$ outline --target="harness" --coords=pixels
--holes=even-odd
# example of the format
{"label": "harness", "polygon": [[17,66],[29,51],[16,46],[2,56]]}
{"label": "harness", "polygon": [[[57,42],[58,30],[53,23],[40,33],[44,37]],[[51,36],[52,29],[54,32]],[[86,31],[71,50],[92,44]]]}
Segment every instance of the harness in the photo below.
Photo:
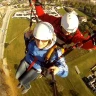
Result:
{"label": "harness", "polygon": [[[31,31],[31,34],[29,39],[25,37],[25,34],[24,36],[26,48],[26,52],[25,50],[26,53],[28,49],[28,45],[30,41],[34,40],[33,33],[31,30],[32,22],[33,17],[32,19],[32,12],[35,17],[37,24],[39,22],[36,16],[36,13],[35,15],[32,7],[32,3],[31,0],[29,0],[29,4],[31,8],[30,21],[30,23],[29,28],[30,26],[29,31]],[[59,45],[59,43],[55,43],[57,44],[55,45],[49,49],[46,55],[44,60],[44,64],[48,65],[48,61],[49,62],[56,51],[57,49],[57,45]],[[28,71],[33,67],[36,62],[37,62],[38,58],[34,56],[34,60],[33,61],[30,65],[27,70]],[[50,64],[50,66],[51,66],[51,65]]]}
{"label": "harness", "polygon": [[[58,46],[56,45],[52,45],[54,46],[50,48],[46,54],[44,61],[45,62],[41,62],[44,64],[44,67],[48,68],[54,64],[52,62],[51,64],[51,59],[54,55],[58,48]],[[33,61],[28,68],[27,71],[29,71],[34,65],[38,60],[39,59],[35,56],[33,56],[34,60]],[[63,48],[61,48],[62,54],[65,52]],[[60,58],[61,57],[57,58],[60,59]],[[60,48],[59,47],[59,49],[60,49]]]}
{"label": "harness", "polygon": [[30,65],[27,70],[27,71],[31,71],[30,70],[34,65],[37,61],[38,60],[37,57],[34,56],[34,60]]}

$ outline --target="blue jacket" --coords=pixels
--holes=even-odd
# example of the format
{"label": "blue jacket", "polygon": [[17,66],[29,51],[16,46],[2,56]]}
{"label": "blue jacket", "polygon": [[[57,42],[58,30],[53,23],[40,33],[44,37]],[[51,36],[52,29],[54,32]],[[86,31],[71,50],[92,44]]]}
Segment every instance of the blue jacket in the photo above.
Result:
{"label": "blue jacket", "polygon": [[[35,41],[31,41],[28,46],[28,51],[26,55],[25,59],[30,65],[34,59],[34,56],[36,56],[37,60],[33,67],[39,71],[39,72],[43,71],[41,69],[42,66],[43,68],[43,62],[47,52],[49,49],[50,48],[40,49],[36,46],[36,45]],[[64,57],[62,58],[61,59],[57,61],[55,65],[59,67],[60,71],[56,74],[62,77],[66,77],[68,74],[68,66],[66,65]],[[55,56],[53,56],[51,61],[52,61],[59,57],[59,55],[60,57],[62,53],[59,49],[54,55]]]}

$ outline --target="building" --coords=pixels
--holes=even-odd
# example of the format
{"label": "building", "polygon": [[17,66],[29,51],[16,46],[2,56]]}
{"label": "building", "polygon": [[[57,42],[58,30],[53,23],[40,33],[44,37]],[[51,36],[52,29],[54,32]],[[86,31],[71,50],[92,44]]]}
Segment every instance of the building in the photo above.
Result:
{"label": "building", "polygon": [[80,16],[78,17],[80,22],[80,23],[85,22],[87,22],[87,17],[85,16]]}
{"label": "building", "polygon": [[96,4],[96,0],[89,0],[90,2],[91,3]]}
{"label": "building", "polygon": [[[34,12],[35,13],[31,15],[31,11],[29,10],[25,11],[20,11],[15,13],[12,18],[25,18],[30,19],[32,17],[33,22],[36,22],[35,18],[35,16],[37,17],[39,16],[35,15],[36,16],[33,15],[37,13],[35,12],[37,11],[33,10]],[[55,17],[60,17],[60,16],[55,10],[53,6],[50,10],[44,10],[46,14],[47,13],[50,15],[57,16]],[[39,18],[38,20],[40,21]]]}

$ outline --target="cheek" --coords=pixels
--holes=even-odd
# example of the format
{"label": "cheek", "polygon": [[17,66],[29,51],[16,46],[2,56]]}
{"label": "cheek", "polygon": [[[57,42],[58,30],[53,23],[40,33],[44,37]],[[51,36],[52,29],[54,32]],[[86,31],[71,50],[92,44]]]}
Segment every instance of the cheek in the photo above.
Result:
{"label": "cheek", "polygon": [[65,30],[62,29],[62,32],[66,35],[70,35],[70,33],[65,31]]}
{"label": "cheek", "polygon": [[47,44],[49,43],[45,43],[45,46],[49,45]]}
{"label": "cheek", "polygon": [[65,35],[70,35],[70,33],[68,32],[66,32]]}

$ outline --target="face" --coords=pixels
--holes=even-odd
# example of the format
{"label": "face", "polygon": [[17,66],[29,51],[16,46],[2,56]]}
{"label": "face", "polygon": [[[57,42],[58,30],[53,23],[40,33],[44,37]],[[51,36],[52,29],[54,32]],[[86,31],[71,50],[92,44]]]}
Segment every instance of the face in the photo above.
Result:
{"label": "face", "polygon": [[48,44],[48,41],[50,40],[40,40],[35,38],[35,41],[38,48],[41,49],[45,48]]}
{"label": "face", "polygon": [[62,26],[62,32],[66,35],[70,35],[71,33],[66,31]]}

